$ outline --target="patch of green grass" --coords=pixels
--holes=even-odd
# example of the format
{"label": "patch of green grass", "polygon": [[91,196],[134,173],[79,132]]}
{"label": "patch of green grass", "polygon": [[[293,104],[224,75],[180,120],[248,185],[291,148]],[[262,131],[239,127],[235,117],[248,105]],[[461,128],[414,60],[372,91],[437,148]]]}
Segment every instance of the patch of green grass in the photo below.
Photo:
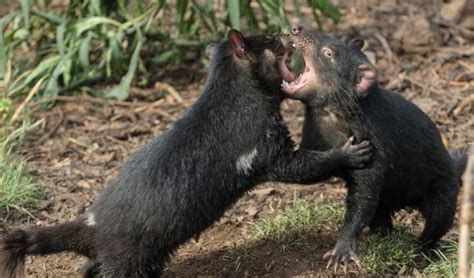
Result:
{"label": "patch of green grass", "polygon": [[0,161],[0,212],[5,211],[8,213],[11,209],[15,209],[21,212],[29,214],[27,208],[36,204],[39,200],[41,186],[33,181],[25,172],[24,163],[16,164],[8,159],[2,158]]}
{"label": "patch of green grass", "polygon": [[[252,235],[254,239],[260,239],[264,238],[273,240],[282,246],[283,250],[295,246],[300,246],[313,243],[315,234],[319,233],[328,234],[336,236],[337,230],[341,226],[344,214],[344,207],[340,204],[325,204],[308,202],[295,198],[292,206],[273,219],[264,220],[256,224],[255,229]],[[377,235],[373,235],[363,236],[358,242],[358,247],[357,252],[360,256],[365,269],[369,272],[374,273],[398,272],[405,265],[409,266],[414,264],[416,243],[416,236],[407,229],[398,229],[391,235],[384,237]]]}
{"label": "patch of green grass", "polygon": [[223,257],[225,261],[231,262],[234,266],[234,271],[237,272],[240,268],[243,261],[245,261],[250,260],[254,258],[251,254],[251,251],[248,245],[243,245],[237,249],[233,249],[231,250]]}
{"label": "patch of green grass", "polygon": [[40,197],[41,186],[33,181],[28,175],[25,170],[25,162],[15,152],[15,147],[18,148],[18,144],[22,141],[28,132],[44,122],[41,120],[31,124],[27,117],[21,117],[21,126],[14,126],[10,121],[14,110],[13,101],[6,97],[0,98],[0,215],[8,215],[11,208],[30,215],[28,208],[36,204]]}
{"label": "patch of green grass", "polygon": [[359,241],[357,253],[359,254],[363,265],[369,272],[374,273],[396,273],[403,267],[413,263],[417,255],[415,254],[416,242],[416,236],[407,229],[398,229],[388,236],[382,236],[375,234],[373,234],[363,238]]}
{"label": "patch of green grass", "polygon": [[[444,277],[456,277],[458,270],[458,259],[459,245],[457,241],[453,240],[448,240],[443,242],[440,250],[435,251],[437,258],[433,259],[428,258],[430,264],[425,268],[424,273],[429,276],[433,275],[438,275]],[[474,238],[471,238],[470,244],[471,246],[471,250],[474,250]],[[474,268],[474,260],[471,264],[471,269]]]}
{"label": "patch of green grass", "polygon": [[282,246],[283,250],[295,246],[306,244],[309,237],[313,236],[317,231],[334,230],[343,219],[344,209],[342,205],[336,204],[319,204],[315,203],[311,204],[305,201],[295,198],[292,207],[284,211],[274,219],[264,220],[259,223],[255,226],[255,230],[252,236],[255,239],[268,238],[273,240]]}

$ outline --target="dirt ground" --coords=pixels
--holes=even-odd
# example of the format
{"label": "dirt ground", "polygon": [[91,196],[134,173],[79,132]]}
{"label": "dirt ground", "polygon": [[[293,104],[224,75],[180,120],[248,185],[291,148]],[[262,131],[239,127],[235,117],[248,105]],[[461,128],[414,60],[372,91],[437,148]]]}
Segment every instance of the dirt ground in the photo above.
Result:
{"label": "dirt ground", "polygon": [[[7,221],[15,226],[32,225],[49,225],[66,222],[81,214],[96,198],[105,186],[112,181],[120,167],[130,154],[154,136],[167,129],[198,98],[206,78],[206,72],[197,64],[183,70],[177,70],[158,77],[159,83],[152,89],[133,89],[132,101],[115,102],[87,97],[64,97],[50,110],[36,113],[34,117],[46,119],[45,126],[29,135],[21,150],[22,155],[29,160],[28,170],[45,188],[46,200],[32,211],[34,217],[12,214]],[[431,1],[376,1],[360,0],[349,6],[341,4],[343,16],[340,24],[325,29],[344,38],[362,37],[367,40],[366,53],[378,67],[381,84],[419,105],[436,123],[450,148],[462,146],[474,140],[474,105],[465,101],[474,95],[474,65],[473,32],[460,24],[452,26],[438,18],[440,8]],[[284,251],[273,241],[256,241],[249,238],[249,232],[257,221],[273,217],[290,204],[296,194],[303,200],[342,203],[346,194],[342,183],[328,183],[306,186],[267,183],[247,194],[232,207],[221,220],[206,231],[197,241],[193,240],[178,250],[166,271],[165,277],[245,277],[249,276],[280,277],[330,275],[321,256],[333,246],[337,234],[335,230],[330,236],[314,234],[314,244]],[[61,277],[78,275],[75,270],[85,259],[73,254],[65,253],[44,257],[27,258],[28,273],[33,277]],[[286,101],[283,106],[284,113],[295,140],[299,140],[305,107],[294,101]],[[180,95],[162,95],[161,88],[168,85],[176,89]],[[351,275],[363,274],[352,268]]]}

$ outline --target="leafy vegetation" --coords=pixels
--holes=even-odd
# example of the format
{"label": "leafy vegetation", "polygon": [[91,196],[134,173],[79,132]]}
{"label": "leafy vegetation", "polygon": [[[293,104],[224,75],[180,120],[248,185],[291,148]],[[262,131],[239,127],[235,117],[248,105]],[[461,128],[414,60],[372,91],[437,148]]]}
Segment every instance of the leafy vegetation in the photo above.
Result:
{"label": "leafy vegetation", "polygon": [[25,172],[23,163],[12,163],[10,160],[14,157],[10,156],[8,159],[0,159],[0,212],[4,212],[8,213],[11,209],[15,209],[23,213],[29,214],[28,208],[36,204],[39,200],[39,195],[41,188],[41,186],[33,181]]}
{"label": "leafy vegetation", "polygon": [[[20,114],[24,108],[27,102],[34,94],[38,90],[37,86],[30,91],[26,99],[16,109],[12,100],[5,91],[11,80],[11,64],[8,64],[4,79],[0,81],[0,214],[4,212],[8,213],[11,209],[15,209],[21,212],[29,214],[27,209],[38,201],[41,186],[31,180],[25,172],[24,167],[24,161],[13,153],[13,147],[21,142],[28,132],[42,123],[42,121],[31,123],[28,119],[27,115],[20,118]],[[18,120],[22,123],[19,125],[13,124]]]}
{"label": "leafy vegetation", "polygon": [[[38,96],[54,96],[79,89],[92,92],[110,98],[124,99],[128,97],[130,85],[140,71],[140,78],[136,83],[147,86],[150,68],[154,65],[179,64],[190,50],[199,51],[210,42],[221,40],[229,26],[238,29],[244,29],[253,33],[288,30],[289,21],[280,2],[267,0],[249,1],[216,1],[178,0],[139,0],[135,1],[123,0],[108,1],[102,0],[72,0],[67,4],[61,5],[48,0],[21,0],[19,9],[0,19],[0,78],[5,75],[7,60],[12,60],[15,67],[14,72],[15,79],[7,88],[9,96],[26,93],[44,77],[44,82],[40,87]],[[328,16],[335,22],[339,21],[340,13],[328,0],[307,1],[317,22],[321,24],[320,16]],[[117,85],[101,94],[88,86],[105,80]],[[302,16],[299,1],[293,1],[293,7],[297,15]]]}
{"label": "leafy vegetation", "polygon": [[[429,276],[433,275],[445,277],[456,277],[458,270],[458,258],[459,246],[458,242],[452,240],[449,240],[442,242],[442,246],[441,250],[435,251],[436,259],[428,258],[430,265],[426,268],[424,273]],[[474,250],[474,236],[472,234],[470,244],[472,250]],[[474,261],[471,261],[471,269],[474,269]]]}
{"label": "leafy vegetation", "polygon": [[25,172],[24,167],[24,161],[12,152],[12,147],[23,139],[27,132],[39,125],[41,121],[31,124],[27,118],[23,118],[21,126],[15,127],[10,124],[13,113],[13,105],[8,98],[4,97],[0,99],[0,108],[1,116],[0,123],[2,123],[0,130],[0,212],[4,212],[8,213],[11,209],[15,209],[23,213],[29,214],[27,209],[39,200],[40,185],[32,181]]}

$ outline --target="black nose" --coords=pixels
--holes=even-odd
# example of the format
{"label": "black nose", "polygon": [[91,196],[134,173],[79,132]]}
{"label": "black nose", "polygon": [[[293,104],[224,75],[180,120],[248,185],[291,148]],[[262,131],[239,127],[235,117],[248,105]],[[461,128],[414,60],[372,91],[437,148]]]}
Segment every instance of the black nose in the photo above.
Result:
{"label": "black nose", "polygon": [[292,28],[291,33],[294,35],[298,35],[303,29],[304,28],[300,25],[294,25]]}

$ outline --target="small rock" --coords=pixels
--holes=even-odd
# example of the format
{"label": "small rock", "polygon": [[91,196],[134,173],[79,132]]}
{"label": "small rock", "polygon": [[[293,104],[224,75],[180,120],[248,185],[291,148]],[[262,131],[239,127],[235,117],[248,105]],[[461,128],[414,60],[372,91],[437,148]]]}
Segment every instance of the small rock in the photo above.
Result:
{"label": "small rock", "polygon": [[225,216],[221,218],[219,222],[221,223],[219,224],[226,224],[231,222],[230,218],[226,216]]}
{"label": "small rock", "polygon": [[46,210],[51,203],[51,202],[46,200],[44,201],[40,201],[37,205],[37,209],[40,211]]}
{"label": "small rock", "polygon": [[457,22],[459,21],[462,15],[463,11],[465,7],[468,2],[467,0],[454,0],[449,3],[443,5],[440,10],[440,14],[443,19],[448,21]]}
{"label": "small rock", "polygon": [[256,216],[258,212],[258,208],[255,206],[251,206],[249,207],[245,210],[248,214],[248,215],[252,217]]}
{"label": "small rock", "polygon": [[90,183],[85,180],[80,180],[79,182],[78,180],[77,186],[84,189],[90,189],[91,187]]}

